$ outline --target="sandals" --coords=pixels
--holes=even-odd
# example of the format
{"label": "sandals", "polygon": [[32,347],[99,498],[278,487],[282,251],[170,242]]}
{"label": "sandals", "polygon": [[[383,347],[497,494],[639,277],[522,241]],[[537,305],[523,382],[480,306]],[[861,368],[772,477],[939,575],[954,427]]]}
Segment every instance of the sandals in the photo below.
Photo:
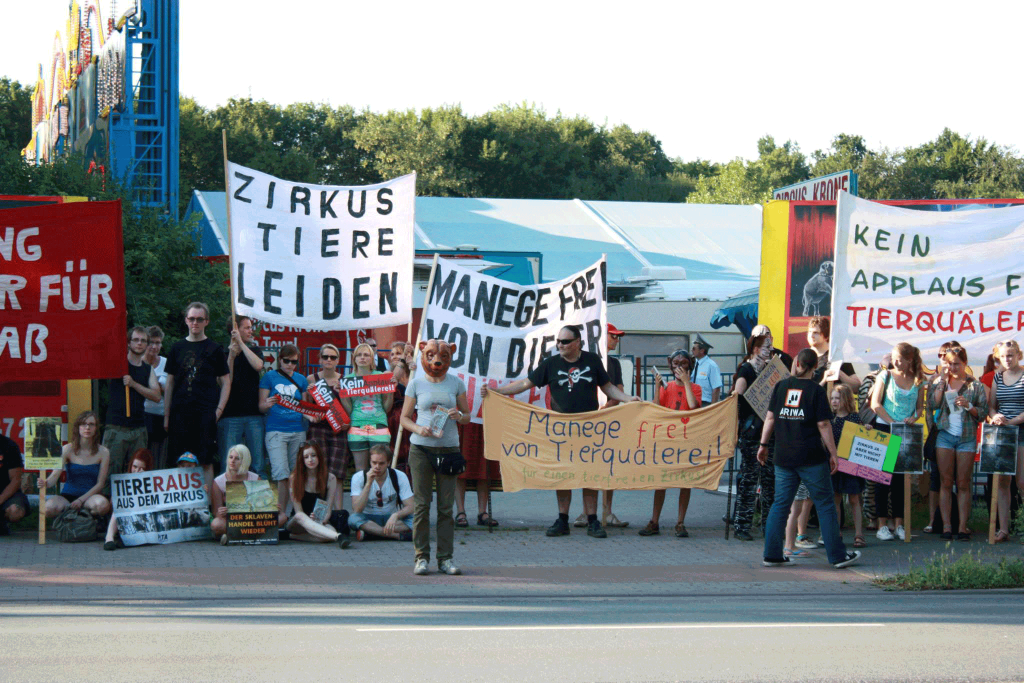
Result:
{"label": "sandals", "polygon": [[477,519],[479,526],[494,527],[499,526],[499,522],[495,520],[487,513],[479,513]]}
{"label": "sandals", "polygon": [[995,536],[994,543],[1000,543],[1007,542],[1009,538],[1009,534],[1005,531],[998,531]]}
{"label": "sandals", "polygon": [[867,546],[866,541],[864,536],[860,535],[855,535],[853,545],[856,548],[863,548]]}
{"label": "sandals", "polygon": [[465,512],[459,512],[455,518],[455,526],[460,528],[464,528],[469,526],[467,516]]}
{"label": "sandals", "polygon": [[618,519],[614,513],[610,513],[603,521],[603,526],[613,528],[624,528],[629,526],[629,522],[623,522]]}

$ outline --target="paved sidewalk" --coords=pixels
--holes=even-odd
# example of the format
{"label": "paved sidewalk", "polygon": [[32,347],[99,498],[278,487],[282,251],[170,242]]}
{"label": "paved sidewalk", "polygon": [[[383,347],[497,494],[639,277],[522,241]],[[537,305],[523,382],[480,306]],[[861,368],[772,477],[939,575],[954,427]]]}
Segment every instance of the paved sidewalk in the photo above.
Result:
{"label": "paved sidewalk", "polygon": [[[547,538],[543,531],[556,517],[553,492],[526,491],[513,494],[494,494],[494,515],[502,524],[493,533],[478,527],[457,531],[455,559],[466,574],[460,577],[412,575],[412,544],[386,541],[363,542],[344,552],[335,545],[284,542],[275,547],[223,547],[211,541],[102,551],[102,543],[62,544],[53,540],[38,546],[35,532],[20,531],[0,540],[0,600],[146,600],[280,597],[388,598],[549,596],[566,597],[762,593],[853,593],[878,590],[869,581],[877,575],[887,575],[945,550],[947,544],[930,535],[916,536],[910,544],[878,541],[871,534],[861,562],[849,570],[834,570],[828,565],[823,549],[787,568],[761,568],[762,541],[724,540],[725,495],[695,490],[686,522],[691,537],[680,540],[673,535],[677,494],[670,490],[662,518],[662,536],[638,537],[637,532],[649,519],[652,492],[617,491],[613,510],[630,527],[610,531],[608,539],[594,539],[574,527],[569,537]],[[978,533],[972,543],[951,544],[953,552],[978,551],[985,557],[1022,556],[1018,541],[989,547]],[[475,521],[475,494],[469,491],[467,513]],[[577,493],[573,507],[573,520],[582,507]]]}

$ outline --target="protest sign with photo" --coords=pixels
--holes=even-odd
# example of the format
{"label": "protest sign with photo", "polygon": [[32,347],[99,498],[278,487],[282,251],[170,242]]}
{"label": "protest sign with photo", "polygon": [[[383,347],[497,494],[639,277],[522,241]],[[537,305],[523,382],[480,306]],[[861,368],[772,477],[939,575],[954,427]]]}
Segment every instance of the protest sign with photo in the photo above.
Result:
{"label": "protest sign with photo", "polygon": [[673,411],[648,402],[631,402],[603,410],[572,414],[555,413],[490,391],[484,401],[485,458],[500,462],[504,490],[510,492],[526,489],[570,490],[579,488],[619,489],[699,488],[717,490],[724,467],[735,451],[737,419],[737,399],[732,397],[708,407],[688,412]]}
{"label": "protest sign with photo", "polygon": [[925,212],[884,205],[842,193],[838,202],[832,292],[832,326],[830,356],[848,362],[876,363],[880,355],[902,341],[927,351],[936,349],[942,340],[957,338],[972,359],[985,359],[995,344],[1024,331],[1024,275],[1017,256],[1024,250],[1024,207],[938,212]]}
{"label": "protest sign with photo", "polygon": [[0,376],[6,381],[27,380],[31,381],[119,377],[125,373],[127,352],[124,271],[120,202],[74,202],[0,210],[0,262],[2,266],[0,285]]}
{"label": "protest sign with photo", "polygon": [[1014,425],[996,425],[984,423],[982,427],[982,433],[980,447],[980,461],[979,472],[989,474],[1016,474],[1018,438],[1018,427]]}
{"label": "protest sign with photo", "polygon": [[137,473],[111,475],[111,501],[122,541],[127,546],[147,544],[166,544],[211,538],[209,501],[204,486],[203,471],[199,468],[178,468]]}
{"label": "protest sign with photo", "polygon": [[894,423],[890,425],[891,435],[900,438],[900,445],[895,465],[892,471],[895,473],[920,474],[924,472],[924,425],[919,423],[908,424],[904,423]]}
{"label": "protest sign with photo", "polygon": [[51,417],[30,417],[25,419],[24,458],[24,469],[32,471],[43,471],[60,469],[62,465],[62,440],[63,426],[61,418]]}
{"label": "protest sign with photo", "polygon": [[[486,380],[490,386],[505,385],[524,377],[546,358],[556,352],[555,341],[559,330],[565,326],[576,326],[581,330],[582,348],[607,359],[605,281],[605,260],[601,260],[585,270],[561,280],[537,285],[520,285],[469,270],[448,259],[439,259],[425,313],[423,339],[440,339],[456,345],[449,370],[465,382],[472,422],[483,423],[479,387]],[[536,406],[547,406],[547,388],[534,388],[518,395],[518,399]]]}
{"label": "protest sign with photo", "polygon": [[898,455],[901,441],[898,436],[893,436],[881,430],[868,428],[846,420],[837,447],[837,453],[839,461],[839,471],[883,484],[889,484]]}
{"label": "protest sign with photo", "polygon": [[790,373],[778,356],[773,356],[771,360],[742,395],[743,399],[747,401],[755,412],[763,421],[766,417],[774,387],[780,381],[790,377]]}
{"label": "protest sign with photo", "polygon": [[371,186],[327,186],[290,182],[235,164],[229,164],[229,203],[231,222],[232,295],[237,313],[280,326],[326,331],[386,327],[411,321],[414,244],[415,173]]}
{"label": "protest sign with photo", "polygon": [[226,482],[227,536],[229,545],[257,545],[278,543],[278,495],[276,484],[264,480],[238,482]]}

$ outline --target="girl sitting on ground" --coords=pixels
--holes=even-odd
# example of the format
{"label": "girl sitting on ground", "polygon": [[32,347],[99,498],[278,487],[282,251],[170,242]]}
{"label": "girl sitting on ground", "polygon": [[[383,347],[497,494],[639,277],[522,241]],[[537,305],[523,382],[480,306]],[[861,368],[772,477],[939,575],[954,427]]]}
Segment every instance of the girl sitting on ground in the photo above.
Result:
{"label": "girl sitting on ground", "polygon": [[[149,450],[143,448],[135,451],[131,457],[128,472],[132,474],[150,471],[153,469],[153,456]],[[124,546],[120,539],[117,521],[116,517],[111,517],[107,530],[104,545],[103,547],[105,551],[112,551]]]}
{"label": "girl sitting on ground", "polygon": [[60,515],[69,506],[76,510],[83,509],[94,517],[100,518],[111,513],[111,503],[102,493],[108,477],[110,453],[107,448],[101,445],[98,438],[98,418],[95,412],[85,411],[78,416],[71,429],[71,441],[63,447],[61,468],[53,471],[45,480],[40,478],[38,482],[39,487],[54,485],[66,470],[67,474],[66,481],[59,495],[49,497],[46,502],[45,516],[52,519]]}
{"label": "girl sitting on ground", "polygon": [[228,482],[235,482],[256,481],[260,477],[255,473],[250,471],[251,461],[251,452],[245,444],[238,444],[229,448],[227,455],[227,467],[226,471],[214,479],[214,484],[212,494],[212,505],[214,513],[214,518],[211,522],[211,528],[214,538],[223,544],[227,544],[227,524],[226,487]]}
{"label": "girl sitting on ground", "polygon": [[286,526],[292,540],[312,542],[337,542],[340,548],[345,549],[350,545],[349,539],[327,524],[315,521],[311,517],[319,500],[326,502],[327,506],[323,516],[325,522],[329,518],[337,497],[338,483],[336,477],[327,471],[327,463],[317,442],[313,441],[306,441],[299,446],[299,453],[294,470],[291,474],[289,482],[294,511]]}

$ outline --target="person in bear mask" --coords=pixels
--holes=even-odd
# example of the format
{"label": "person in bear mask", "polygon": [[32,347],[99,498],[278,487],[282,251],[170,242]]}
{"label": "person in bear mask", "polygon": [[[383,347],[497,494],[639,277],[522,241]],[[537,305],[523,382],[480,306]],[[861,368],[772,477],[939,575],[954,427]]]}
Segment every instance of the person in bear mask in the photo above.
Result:
{"label": "person in bear mask", "polygon": [[467,424],[471,419],[464,381],[448,372],[457,345],[434,339],[419,343],[422,374],[416,374],[408,383],[401,416],[402,427],[411,433],[409,460],[415,503],[412,528],[415,553],[414,574],[425,575],[429,572],[430,548],[430,508],[435,480],[437,491],[436,551],[439,572],[456,576],[462,572],[453,562],[455,524],[453,510],[458,475],[466,468],[461,454],[457,424]]}

